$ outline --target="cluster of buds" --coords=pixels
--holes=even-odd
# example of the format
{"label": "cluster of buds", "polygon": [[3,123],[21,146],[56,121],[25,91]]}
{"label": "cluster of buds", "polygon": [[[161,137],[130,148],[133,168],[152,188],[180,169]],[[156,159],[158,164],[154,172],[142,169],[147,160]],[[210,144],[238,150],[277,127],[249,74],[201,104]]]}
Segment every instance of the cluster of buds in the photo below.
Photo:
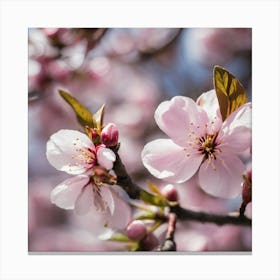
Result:
{"label": "cluster of buds", "polygon": [[[102,120],[99,120],[98,123],[97,128],[93,128],[88,126],[85,126],[85,131],[88,136],[97,148],[98,149],[101,147],[108,148],[112,148],[117,146],[118,144],[118,137],[119,135],[118,130],[115,124],[113,123],[109,123],[103,127],[102,124]],[[116,177],[114,176],[104,168],[101,166],[94,166],[93,170],[94,172],[94,177],[93,175],[94,182],[98,185],[105,183],[112,185],[116,184]]]}
{"label": "cluster of buds", "polygon": [[153,232],[148,231],[148,230],[144,222],[140,220],[132,220],[134,221],[130,222],[126,228],[126,234],[128,238],[134,241],[138,242],[138,245],[141,250],[146,251],[150,251],[156,248],[159,244],[159,242],[157,238],[154,234]]}
{"label": "cluster of buds", "polygon": [[[147,213],[145,210],[143,216],[141,214],[137,219],[130,222],[127,226],[125,232],[126,236],[131,240],[137,243],[137,249],[144,251],[151,251],[157,249],[159,250],[159,241],[154,232],[155,229],[160,225],[156,221],[152,227],[148,227],[146,223],[142,219],[142,218],[146,219],[149,216],[151,220],[157,216],[164,217],[164,207],[155,207],[151,208],[147,208]],[[178,193],[174,185],[170,184],[166,185],[165,187],[160,190],[158,188],[155,184],[151,183],[149,185],[151,189],[161,197],[166,200],[172,203],[178,203]]]}
{"label": "cluster of buds", "polygon": [[85,127],[86,132],[92,141],[96,144],[102,144],[106,146],[107,147],[113,147],[117,145],[118,143],[119,133],[117,128],[115,124],[113,123],[109,123],[102,128],[103,129],[91,128],[88,126]]}

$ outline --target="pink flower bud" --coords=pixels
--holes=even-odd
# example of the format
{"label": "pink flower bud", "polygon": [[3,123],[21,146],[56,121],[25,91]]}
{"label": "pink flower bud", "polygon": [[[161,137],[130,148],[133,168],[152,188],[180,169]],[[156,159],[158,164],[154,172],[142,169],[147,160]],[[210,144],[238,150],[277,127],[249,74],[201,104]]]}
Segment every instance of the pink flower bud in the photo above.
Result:
{"label": "pink flower bud", "polygon": [[141,240],[146,236],[147,232],[146,226],[143,221],[139,220],[134,220],[127,226],[126,231],[128,237],[133,240]]}
{"label": "pink flower bud", "polygon": [[252,197],[252,173],[250,170],[245,176],[244,174],[244,179],[242,193],[242,199],[244,204],[247,205],[250,201],[251,203]]}
{"label": "pink flower bud", "polygon": [[162,194],[166,197],[166,199],[173,202],[177,202],[178,200],[178,193],[176,189],[172,184],[170,184],[166,185],[162,190]]}
{"label": "pink flower bud", "polygon": [[101,133],[101,139],[102,143],[108,147],[114,146],[117,145],[118,141],[118,130],[115,124],[111,123],[108,123],[103,129]]}

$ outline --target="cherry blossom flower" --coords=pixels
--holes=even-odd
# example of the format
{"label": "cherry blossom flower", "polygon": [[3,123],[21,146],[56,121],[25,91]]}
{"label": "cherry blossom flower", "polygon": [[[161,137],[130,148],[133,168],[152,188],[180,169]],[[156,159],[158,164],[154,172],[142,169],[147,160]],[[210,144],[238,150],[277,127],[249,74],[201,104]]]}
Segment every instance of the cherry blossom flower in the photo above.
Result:
{"label": "cherry blossom flower", "polygon": [[46,153],[48,161],[57,169],[77,176],[68,179],[61,183],[52,190],[51,195],[51,202],[64,209],[75,209],[76,213],[82,215],[88,212],[92,206],[101,211],[109,210],[112,215],[114,211],[114,200],[111,193],[110,186],[107,184],[114,176],[109,173],[112,168],[116,157],[113,151],[101,145],[96,147],[86,135],[78,131],[70,130],[61,130],[52,135],[47,143],[47,151]]}
{"label": "cherry blossom flower", "polygon": [[166,133],[171,139],[158,139],[146,144],[142,152],[142,160],[144,165],[155,177],[175,183],[181,183],[186,181],[192,177],[198,171],[199,183],[202,189],[211,195],[226,198],[231,198],[235,197],[241,193],[242,174],[244,173],[245,167],[238,155],[251,146],[251,103],[246,103],[232,113],[222,122],[217,98],[214,89],[200,96],[196,103],[190,98],[181,96],[177,96],[168,101],[162,102],[158,107],[155,113],[155,118],[156,122],[162,131]]}

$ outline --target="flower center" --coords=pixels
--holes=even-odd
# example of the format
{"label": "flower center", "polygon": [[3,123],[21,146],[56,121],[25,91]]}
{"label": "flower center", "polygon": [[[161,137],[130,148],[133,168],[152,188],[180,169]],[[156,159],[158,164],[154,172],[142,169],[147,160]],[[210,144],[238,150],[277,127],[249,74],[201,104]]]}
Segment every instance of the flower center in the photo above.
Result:
{"label": "flower center", "polygon": [[81,165],[79,166],[87,165],[91,165],[89,166],[95,165],[97,161],[96,152],[96,151],[84,145],[83,144],[79,138],[77,138],[73,141],[73,145],[75,148],[76,154],[72,156],[72,158],[77,160],[76,164],[74,165]]}
{"label": "flower center", "polygon": [[201,153],[205,155],[205,158],[210,159],[208,158],[212,159],[212,158],[216,159],[215,152],[219,150],[217,147],[216,139],[217,137],[217,133],[213,135],[210,135],[206,134],[206,135],[199,138],[199,149],[198,149]]}

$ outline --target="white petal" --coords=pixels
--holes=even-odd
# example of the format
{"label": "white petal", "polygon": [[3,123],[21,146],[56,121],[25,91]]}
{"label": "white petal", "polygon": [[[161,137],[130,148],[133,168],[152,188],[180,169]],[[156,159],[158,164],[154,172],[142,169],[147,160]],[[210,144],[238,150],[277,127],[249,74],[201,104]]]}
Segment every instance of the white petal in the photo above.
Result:
{"label": "white petal", "polygon": [[94,204],[96,211],[98,211],[102,213],[105,213],[107,208],[107,206],[101,194],[101,192],[99,192],[95,191],[94,194]]}
{"label": "white petal", "polygon": [[67,172],[69,174],[81,174],[87,171],[92,164],[87,161],[92,157],[93,159],[95,155],[88,151],[89,148],[94,152],[95,147],[88,137],[84,134],[78,131],[72,130],[61,130],[56,133],[52,135],[47,143],[47,150],[46,155],[48,160],[56,169]]}
{"label": "white petal", "polygon": [[132,217],[132,215],[131,208],[127,202],[125,202],[115,190],[115,186],[110,189],[110,190],[114,204],[113,216],[109,208],[108,210],[103,213],[103,225],[106,221],[108,226],[109,227],[115,230],[124,230],[129,222],[131,221]]}
{"label": "white petal", "polygon": [[80,175],[80,176],[73,177],[63,182],[54,188],[51,193],[51,202],[55,204],[59,207],[65,209],[74,209],[76,200],[78,197],[82,189],[89,181],[89,177],[84,175]]}
{"label": "white petal", "polygon": [[[89,212],[81,217],[77,215],[73,215],[73,221],[78,227],[82,227],[92,234],[93,236],[97,236],[101,234],[106,232],[111,229],[115,231],[123,231],[126,227],[128,223],[132,220],[132,210],[129,204],[122,199],[119,195],[115,193],[115,189],[117,189],[121,192],[124,193],[123,189],[117,186],[115,186],[110,189],[115,203],[115,207],[113,215],[111,215],[110,210],[107,206],[106,211],[97,211],[95,206],[90,208]],[[106,185],[99,188],[106,187]]]}
{"label": "white petal", "polygon": [[79,215],[84,215],[89,212],[90,209],[93,204],[94,200],[93,197],[94,193],[92,188],[92,184],[88,184],[85,188],[84,187],[77,199],[75,205],[75,212]]}
{"label": "white petal", "polygon": [[202,189],[209,194],[219,197],[224,198],[232,198],[236,197],[241,194],[242,189],[241,184],[243,181],[242,173],[243,175],[246,169],[244,165],[241,160],[237,157],[233,155],[227,154],[228,155],[223,154],[222,157],[219,155],[216,160],[212,160],[210,163],[207,159],[201,166],[199,172],[199,182]]}
{"label": "white petal", "polygon": [[113,168],[113,164],[116,159],[116,156],[114,152],[110,149],[100,146],[99,148],[98,146],[97,157],[97,158],[99,165],[103,166],[105,169],[109,170]]}
{"label": "white petal", "polygon": [[203,108],[204,108],[208,115],[217,115],[217,111],[219,110],[219,105],[218,100],[216,95],[215,90],[210,90],[200,95],[197,100],[196,103]]}
{"label": "white petal", "polygon": [[146,144],[143,150],[141,155],[144,166],[148,169],[151,174],[160,179],[163,179],[172,182],[180,183],[186,181],[194,175],[198,169],[202,161],[203,155],[198,153],[192,153],[188,154],[183,148],[177,145],[168,139],[160,139],[152,141]]}
{"label": "white petal", "polygon": [[113,214],[115,209],[115,205],[113,197],[109,186],[105,185],[104,185],[100,188],[100,192],[103,200],[109,209],[111,214],[112,216]]}
{"label": "white petal", "polygon": [[195,132],[195,134],[200,136],[204,134],[206,130],[205,124],[208,122],[208,117],[204,110],[194,102],[191,98],[181,96],[177,96],[168,101],[162,102],[158,107],[155,112],[155,118],[156,122],[162,131],[163,131],[177,144],[183,147],[186,146],[186,135],[191,132]]}

